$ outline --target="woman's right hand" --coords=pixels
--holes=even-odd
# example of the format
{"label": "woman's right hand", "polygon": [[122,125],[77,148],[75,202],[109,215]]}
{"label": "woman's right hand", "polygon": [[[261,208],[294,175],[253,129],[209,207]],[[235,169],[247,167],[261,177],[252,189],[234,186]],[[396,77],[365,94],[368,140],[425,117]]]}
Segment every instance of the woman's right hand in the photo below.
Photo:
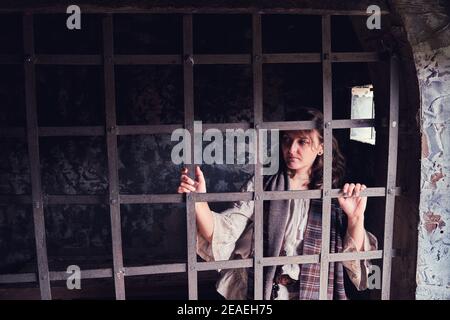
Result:
{"label": "woman's right hand", "polygon": [[198,165],[197,165],[195,169],[195,181],[188,176],[188,170],[187,168],[183,168],[181,172],[180,183],[180,184],[177,190],[178,193],[189,193],[191,192],[206,193],[206,184],[205,179],[203,173]]}
{"label": "woman's right hand", "polygon": [[[209,207],[207,202],[195,202],[195,210],[197,225],[197,229],[199,233],[203,235],[206,240],[211,243],[214,227],[214,222],[212,213]],[[199,166],[196,166],[195,171],[195,181],[187,175],[188,171],[187,167],[181,170],[180,184],[177,191],[179,193],[188,193],[193,192],[202,193],[206,193],[206,185],[204,176]]]}

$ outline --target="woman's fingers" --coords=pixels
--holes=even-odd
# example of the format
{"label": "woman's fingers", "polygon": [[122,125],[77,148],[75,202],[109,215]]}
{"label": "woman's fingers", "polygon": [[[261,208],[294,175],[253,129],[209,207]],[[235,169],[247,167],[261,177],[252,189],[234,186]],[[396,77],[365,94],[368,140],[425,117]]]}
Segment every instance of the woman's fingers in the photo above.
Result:
{"label": "woman's fingers", "polygon": [[191,185],[195,185],[195,181],[186,175],[184,173],[181,177],[181,182],[183,182],[187,183]]}
{"label": "woman's fingers", "polygon": [[350,183],[345,183],[345,184],[342,189],[344,198],[345,197],[359,197],[361,192],[368,188],[367,187],[367,186],[363,184],[357,183],[358,184]]}
{"label": "woman's fingers", "polygon": [[193,186],[185,182],[181,182],[180,186],[185,188],[191,191],[196,191],[196,188]]}
{"label": "woman's fingers", "polygon": [[177,191],[179,193],[190,193],[191,191],[185,188],[180,186]]}
{"label": "woman's fingers", "polygon": [[362,184],[361,187],[361,191],[363,191],[367,188],[366,185]]}
{"label": "woman's fingers", "polygon": [[179,193],[188,192],[186,191],[193,192],[202,192],[202,193],[206,192],[206,185],[204,176],[199,166],[195,166],[195,180],[191,178],[187,175],[188,171],[189,170],[185,167],[181,169],[180,183],[178,191]]}
{"label": "woman's fingers", "polygon": [[188,171],[189,170],[185,167],[181,169],[181,171],[180,184],[177,190],[178,193],[188,193],[196,191],[196,186],[197,188],[198,183],[194,181],[194,180],[187,176]]}
{"label": "woman's fingers", "polygon": [[355,184],[354,183],[350,183],[348,189],[347,193],[347,197],[352,197],[353,195],[353,191],[355,187]]}
{"label": "woman's fingers", "polygon": [[351,184],[347,183],[346,183],[343,188],[343,190],[344,196],[348,196],[348,192],[349,186]]}
{"label": "woman's fingers", "polygon": [[361,185],[362,184],[358,183],[355,185],[354,194],[355,197],[359,197],[361,189]]}
{"label": "woman's fingers", "polygon": [[198,165],[197,165],[195,169],[195,172],[196,180],[201,183],[205,182],[205,179],[203,173]]}

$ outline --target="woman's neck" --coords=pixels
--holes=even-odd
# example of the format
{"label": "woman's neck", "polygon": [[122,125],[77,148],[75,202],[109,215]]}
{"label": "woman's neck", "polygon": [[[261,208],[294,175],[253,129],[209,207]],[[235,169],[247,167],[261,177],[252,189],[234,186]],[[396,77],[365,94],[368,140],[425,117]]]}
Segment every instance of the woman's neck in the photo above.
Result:
{"label": "woman's neck", "polygon": [[310,174],[308,173],[290,170],[288,170],[288,173],[290,181],[290,189],[293,190],[307,190],[310,180]]}
{"label": "woman's neck", "polygon": [[288,169],[288,174],[290,178],[294,180],[298,180],[305,181],[305,180],[309,181],[310,179],[310,174],[311,170],[310,169],[306,170],[292,170]]}

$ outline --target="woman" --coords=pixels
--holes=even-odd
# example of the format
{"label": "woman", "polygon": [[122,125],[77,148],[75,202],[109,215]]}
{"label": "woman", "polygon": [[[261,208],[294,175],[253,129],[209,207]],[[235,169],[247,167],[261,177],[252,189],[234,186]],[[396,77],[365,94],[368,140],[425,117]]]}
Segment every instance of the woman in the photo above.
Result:
{"label": "woman", "polygon": [[[320,254],[321,246],[322,199],[269,200],[264,203],[264,256],[288,256],[314,254]],[[196,202],[195,207],[197,223],[197,253],[207,261],[251,258],[253,253],[253,224],[254,206],[252,201],[240,201],[220,214],[210,210],[207,202]],[[323,157],[323,129],[285,131],[280,134],[280,155],[282,159],[279,172],[273,176],[265,177],[264,190],[272,191],[322,189]],[[330,253],[377,250],[377,239],[364,229],[364,214],[368,197],[361,197],[359,193],[367,188],[363,183],[345,183],[342,188],[342,193],[337,202],[333,199],[331,209]],[[264,268],[264,299],[288,300],[307,299],[319,299],[320,264],[303,264]],[[353,283],[359,291],[367,288],[368,261],[331,262],[329,268],[328,299],[346,299],[343,276],[344,267]],[[227,299],[244,299],[253,297],[253,286],[252,269],[223,269],[217,284],[217,291]],[[206,183],[201,169],[196,165],[195,181],[187,176],[187,168],[182,171],[178,193],[206,192]],[[332,188],[340,188],[344,170],[344,158],[339,150],[337,142],[333,137]],[[312,109],[301,109],[302,120],[315,121],[321,129],[323,125],[323,116],[319,111]],[[243,186],[242,191],[253,191],[253,178]]]}

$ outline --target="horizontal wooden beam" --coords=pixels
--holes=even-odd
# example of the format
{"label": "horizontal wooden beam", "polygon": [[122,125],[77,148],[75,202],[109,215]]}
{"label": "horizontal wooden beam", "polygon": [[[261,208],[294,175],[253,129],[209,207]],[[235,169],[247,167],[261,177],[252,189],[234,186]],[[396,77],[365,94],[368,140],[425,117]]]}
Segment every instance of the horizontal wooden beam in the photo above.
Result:
{"label": "horizontal wooden beam", "polygon": [[40,137],[47,137],[68,136],[100,136],[105,135],[105,126],[67,126],[65,127],[39,127],[38,132]]}
{"label": "horizontal wooden beam", "polygon": [[[121,6],[103,5],[94,5],[86,4],[80,5],[83,13],[111,13],[168,14],[250,14],[254,13],[265,14],[287,14],[310,15],[334,15],[367,16],[366,9],[371,4],[377,4],[381,9],[380,13],[383,15],[390,14],[383,1],[379,0],[371,0],[370,2],[366,1],[337,2],[322,4],[312,1],[304,2],[300,5],[296,3],[290,4],[274,2],[272,6],[266,5],[257,5],[250,3],[246,6],[228,5],[230,6],[214,5],[210,2],[201,5],[197,2],[181,2],[179,0],[177,5],[172,2],[165,3],[159,1],[157,5],[145,4],[141,4],[122,2]],[[56,2],[52,5],[40,5],[32,2],[22,1],[21,4],[4,4],[0,5],[0,13],[28,12],[36,14],[45,13],[66,13],[67,7]]]}
{"label": "horizontal wooden beam", "polygon": [[[184,195],[180,194],[143,194],[135,195],[119,194],[119,202],[122,204],[146,204],[159,203],[176,204],[185,202]],[[44,205],[82,204],[87,205],[94,205],[107,204],[108,200],[106,195],[44,195]],[[195,202],[221,202],[244,201],[254,201],[254,192],[226,192],[224,193],[193,193],[189,194]],[[265,191],[262,195],[262,200],[279,200],[303,198],[308,199],[318,199],[322,198],[322,190],[305,190],[301,191]],[[402,189],[397,187],[390,191],[383,187],[370,187],[361,192],[361,196],[374,197],[384,197],[388,192],[392,192],[396,196],[402,195]],[[0,204],[31,204],[31,199],[30,195],[0,195]],[[340,196],[341,189],[332,189],[330,196],[335,199]]]}
{"label": "horizontal wooden beam", "polygon": [[[112,269],[110,268],[106,268],[104,269],[95,269],[85,270],[81,269],[80,272],[80,278],[83,279],[90,279],[107,278],[111,278],[112,276]],[[53,281],[64,281],[68,279],[68,277],[72,275],[72,273],[68,273],[65,271],[51,271],[50,274],[50,280]]]}
{"label": "horizontal wooden beam", "polygon": [[142,204],[165,203],[174,203],[172,204],[180,203],[185,203],[184,196],[181,194],[159,194],[137,195],[128,195],[120,194],[119,197],[119,202],[122,204]]}
{"label": "horizontal wooden beam", "polygon": [[210,64],[251,64],[251,55],[249,54],[198,54],[193,56],[194,64],[199,64],[203,65]]}
{"label": "horizontal wooden beam", "polygon": [[[182,54],[162,54],[158,55],[150,54],[118,54],[112,57],[112,63],[118,65],[181,65],[183,61]],[[39,54],[34,56],[34,63],[40,65],[102,65],[104,61],[102,55],[73,54]],[[319,53],[288,53],[266,54],[261,55],[263,64],[275,64],[294,63],[298,64],[305,63],[321,63],[323,54]],[[249,54],[194,54],[192,57],[194,64],[200,65],[229,64],[252,64],[252,56]],[[381,60],[378,52],[333,52],[331,55],[331,61],[337,63],[342,63],[377,62]],[[4,54],[0,54],[0,64],[21,64],[25,61],[22,55]]]}
{"label": "horizontal wooden beam", "polygon": [[99,65],[103,64],[103,57],[100,55],[80,55],[82,54],[77,55],[51,54],[39,54],[35,56],[35,64],[50,65]]}
{"label": "horizontal wooden beam", "polygon": [[275,266],[289,264],[306,264],[319,263],[320,261],[320,256],[318,255],[302,255],[298,256],[293,256],[271,257],[267,257],[263,258],[262,263],[263,266]]}
{"label": "horizontal wooden beam", "polygon": [[120,54],[116,54],[113,58],[113,62],[117,65],[173,65],[173,64],[177,65],[181,65],[182,61],[182,57],[180,53],[180,55],[148,55],[142,54],[136,55],[128,54],[130,55]]}
{"label": "horizontal wooden beam", "polygon": [[186,263],[179,263],[177,264],[171,264],[153,265],[149,266],[129,267],[125,267],[125,276],[151,275],[158,274],[177,273],[181,273],[186,272]]}
{"label": "horizontal wooden beam", "polygon": [[236,260],[226,260],[220,261],[202,262],[198,262],[194,268],[198,271],[205,271],[223,269],[245,268],[248,268],[253,267],[253,259],[238,259]]}
{"label": "horizontal wooden beam", "polygon": [[381,259],[383,256],[383,250],[377,250],[373,251],[358,252],[338,253],[331,253],[328,260],[331,262],[346,261],[356,260],[377,259]]}

